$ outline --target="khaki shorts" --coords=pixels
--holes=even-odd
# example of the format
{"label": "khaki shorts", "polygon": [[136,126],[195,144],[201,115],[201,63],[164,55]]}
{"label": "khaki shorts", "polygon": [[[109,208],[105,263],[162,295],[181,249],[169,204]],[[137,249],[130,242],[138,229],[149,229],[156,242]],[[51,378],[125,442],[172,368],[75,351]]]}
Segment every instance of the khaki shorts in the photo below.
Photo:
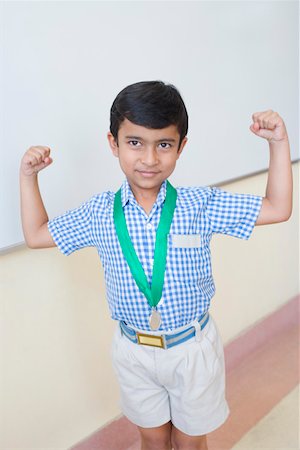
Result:
{"label": "khaki shorts", "polygon": [[112,361],[120,384],[121,406],[124,415],[133,423],[144,428],[158,427],[170,421],[181,431],[192,436],[198,436],[206,434],[214,430],[223,424],[228,416],[229,411],[225,396],[225,377],[223,345],[214,321],[211,317],[201,333],[200,340],[196,341],[195,337],[183,343],[166,350],[158,348],[135,344],[122,335],[118,325],[114,338],[112,348]]}

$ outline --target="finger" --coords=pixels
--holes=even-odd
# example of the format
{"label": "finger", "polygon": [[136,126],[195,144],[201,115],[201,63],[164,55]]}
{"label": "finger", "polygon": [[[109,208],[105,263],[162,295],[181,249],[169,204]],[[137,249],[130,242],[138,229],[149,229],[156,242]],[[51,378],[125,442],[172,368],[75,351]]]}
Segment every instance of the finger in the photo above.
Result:
{"label": "finger", "polygon": [[270,116],[269,121],[272,125],[276,125],[282,123],[283,123],[283,121],[279,114],[277,112],[273,112]]}
{"label": "finger", "polygon": [[28,153],[26,161],[27,162],[32,166],[40,164],[43,160],[44,159],[42,155],[36,150]]}
{"label": "finger", "polygon": [[253,113],[252,117],[253,121],[256,121],[267,115],[274,112],[272,111],[274,110],[265,110],[267,111],[262,111]]}
{"label": "finger", "polygon": [[31,168],[35,171],[33,172],[36,172],[37,173],[45,168],[48,164],[44,163],[46,162],[41,162],[43,163],[38,164]]}
{"label": "finger", "polygon": [[50,148],[48,146],[34,145],[35,146],[31,146],[30,149],[38,149],[43,150],[50,151]]}
{"label": "finger", "polygon": [[25,154],[24,159],[24,163],[28,165],[35,165],[40,163],[39,157],[41,156],[36,153],[36,152],[29,151]]}
{"label": "finger", "polygon": [[274,113],[275,112],[271,111],[263,115],[261,119],[262,121],[262,127],[266,129],[270,129],[274,128],[272,118]]}
{"label": "finger", "polygon": [[261,128],[262,126],[263,128],[264,121],[268,120],[268,119],[273,112],[272,110],[266,110],[268,111],[258,112],[253,114],[252,116],[253,122],[257,122]]}
{"label": "finger", "polygon": [[272,112],[272,113],[266,116],[263,120],[263,127],[266,129],[270,130],[274,130],[281,120],[280,116],[276,112]]}
{"label": "finger", "polygon": [[259,128],[257,124],[256,123],[257,127],[258,128],[254,128],[254,125],[252,125],[250,126],[250,130],[257,136],[267,139],[271,139],[272,136],[274,132],[270,130],[263,128]]}
{"label": "finger", "polygon": [[46,160],[36,165],[32,166],[32,170],[37,173],[45,168],[50,165],[53,161],[51,158],[46,158]]}
{"label": "finger", "polygon": [[42,164],[47,164],[47,161],[45,160],[49,159],[49,157],[43,158],[42,155],[35,153],[33,154],[29,154],[25,159],[24,161],[26,165],[30,167],[35,169],[38,166]]}
{"label": "finger", "polygon": [[36,148],[40,150],[43,154],[43,155],[47,156],[49,155],[51,150],[50,149],[49,147],[45,146],[37,146]]}
{"label": "finger", "polygon": [[277,113],[276,113],[272,110],[268,110],[263,112],[254,113],[252,117],[254,122],[258,124],[259,128],[270,129],[274,129],[275,127]]}
{"label": "finger", "polygon": [[29,154],[32,158],[32,161],[36,160],[36,163],[40,163],[46,159],[48,156],[49,158],[50,150],[51,149],[39,146],[35,146],[37,147],[31,147],[28,152],[28,156]]}
{"label": "finger", "polygon": [[41,155],[43,159],[44,158],[50,155],[50,151],[51,151],[49,147],[43,146],[31,146],[28,151],[32,154]]}

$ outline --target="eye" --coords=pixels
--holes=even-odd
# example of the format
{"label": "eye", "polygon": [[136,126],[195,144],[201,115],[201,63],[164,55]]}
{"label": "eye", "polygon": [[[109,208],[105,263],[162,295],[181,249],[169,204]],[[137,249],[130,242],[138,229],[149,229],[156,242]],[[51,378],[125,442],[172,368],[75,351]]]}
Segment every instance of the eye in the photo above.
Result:
{"label": "eye", "polygon": [[160,148],[164,149],[168,149],[171,148],[171,144],[170,144],[166,142],[162,142],[158,145],[162,146]]}
{"label": "eye", "polygon": [[129,143],[128,144],[133,147],[138,147],[142,144],[137,140],[131,140],[127,142]]}

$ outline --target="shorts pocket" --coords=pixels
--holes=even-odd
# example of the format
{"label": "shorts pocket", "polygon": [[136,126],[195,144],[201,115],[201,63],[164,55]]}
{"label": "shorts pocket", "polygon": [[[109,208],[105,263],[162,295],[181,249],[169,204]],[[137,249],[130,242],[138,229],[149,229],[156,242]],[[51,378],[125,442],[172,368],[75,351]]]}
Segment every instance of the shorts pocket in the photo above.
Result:
{"label": "shorts pocket", "polygon": [[222,340],[216,325],[214,321],[210,315],[210,320],[208,324],[208,328],[206,333],[205,333],[204,337],[208,342],[210,346],[211,350],[215,355],[218,358],[223,357],[223,353],[224,353]]}
{"label": "shorts pocket", "polygon": [[117,356],[120,344],[121,339],[122,337],[121,333],[120,326],[118,325],[114,333],[112,341],[111,350],[111,355],[113,363],[115,363]]}
{"label": "shorts pocket", "polygon": [[134,351],[136,350],[137,344],[132,343],[129,339],[122,334],[120,327],[118,327],[115,334],[113,339],[112,350],[112,359],[113,365],[117,368],[120,366],[131,366],[135,361]]}
{"label": "shorts pocket", "polygon": [[203,368],[207,374],[211,381],[218,375],[220,374],[224,365],[224,357],[223,346],[221,338],[214,322],[211,316],[207,326],[207,327],[200,342],[193,343],[201,348]]}

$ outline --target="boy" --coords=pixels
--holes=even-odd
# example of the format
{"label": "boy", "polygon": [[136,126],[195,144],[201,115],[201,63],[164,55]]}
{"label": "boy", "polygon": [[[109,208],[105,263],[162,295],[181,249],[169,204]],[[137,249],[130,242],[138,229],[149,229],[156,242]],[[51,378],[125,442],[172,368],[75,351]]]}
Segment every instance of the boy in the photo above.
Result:
{"label": "boy", "polygon": [[108,139],[113,155],[117,157],[126,179],[118,193],[106,192],[97,195],[76,209],[49,221],[38,188],[37,173],[52,163],[49,147],[40,146],[32,147],[23,156],[20,172],[22,224],[28,247],[37,248],[57,246],[67,255],[85,246],[96,246],[104,268],[108,302],[112,317],[120,323],[113,342],[113,362],[120,382],[123,413],[138,426],[141,436],[142,450],[207,449],[206,434],[220,426],[228,417],[228,407],[224,396],[225,383],[223,348],[216,326],[208,313],[211,298],[214,294],[209,245],[213,233],[221,233],[245,239],[249,238],[254,226],[287,221],[292,212],[292,177],[288,138],[284,122],[277,113],[270,110],[254,114],[251,132],[269,141],[270,165],[265,198],[248,194],[232,194],[217,188],[174,188],[166,181],[173,171],[187,141],[188,117],[184,103],[176,87],[158,81],[136,83],[125,88],[118,95],[112,105],[110,130]]}

